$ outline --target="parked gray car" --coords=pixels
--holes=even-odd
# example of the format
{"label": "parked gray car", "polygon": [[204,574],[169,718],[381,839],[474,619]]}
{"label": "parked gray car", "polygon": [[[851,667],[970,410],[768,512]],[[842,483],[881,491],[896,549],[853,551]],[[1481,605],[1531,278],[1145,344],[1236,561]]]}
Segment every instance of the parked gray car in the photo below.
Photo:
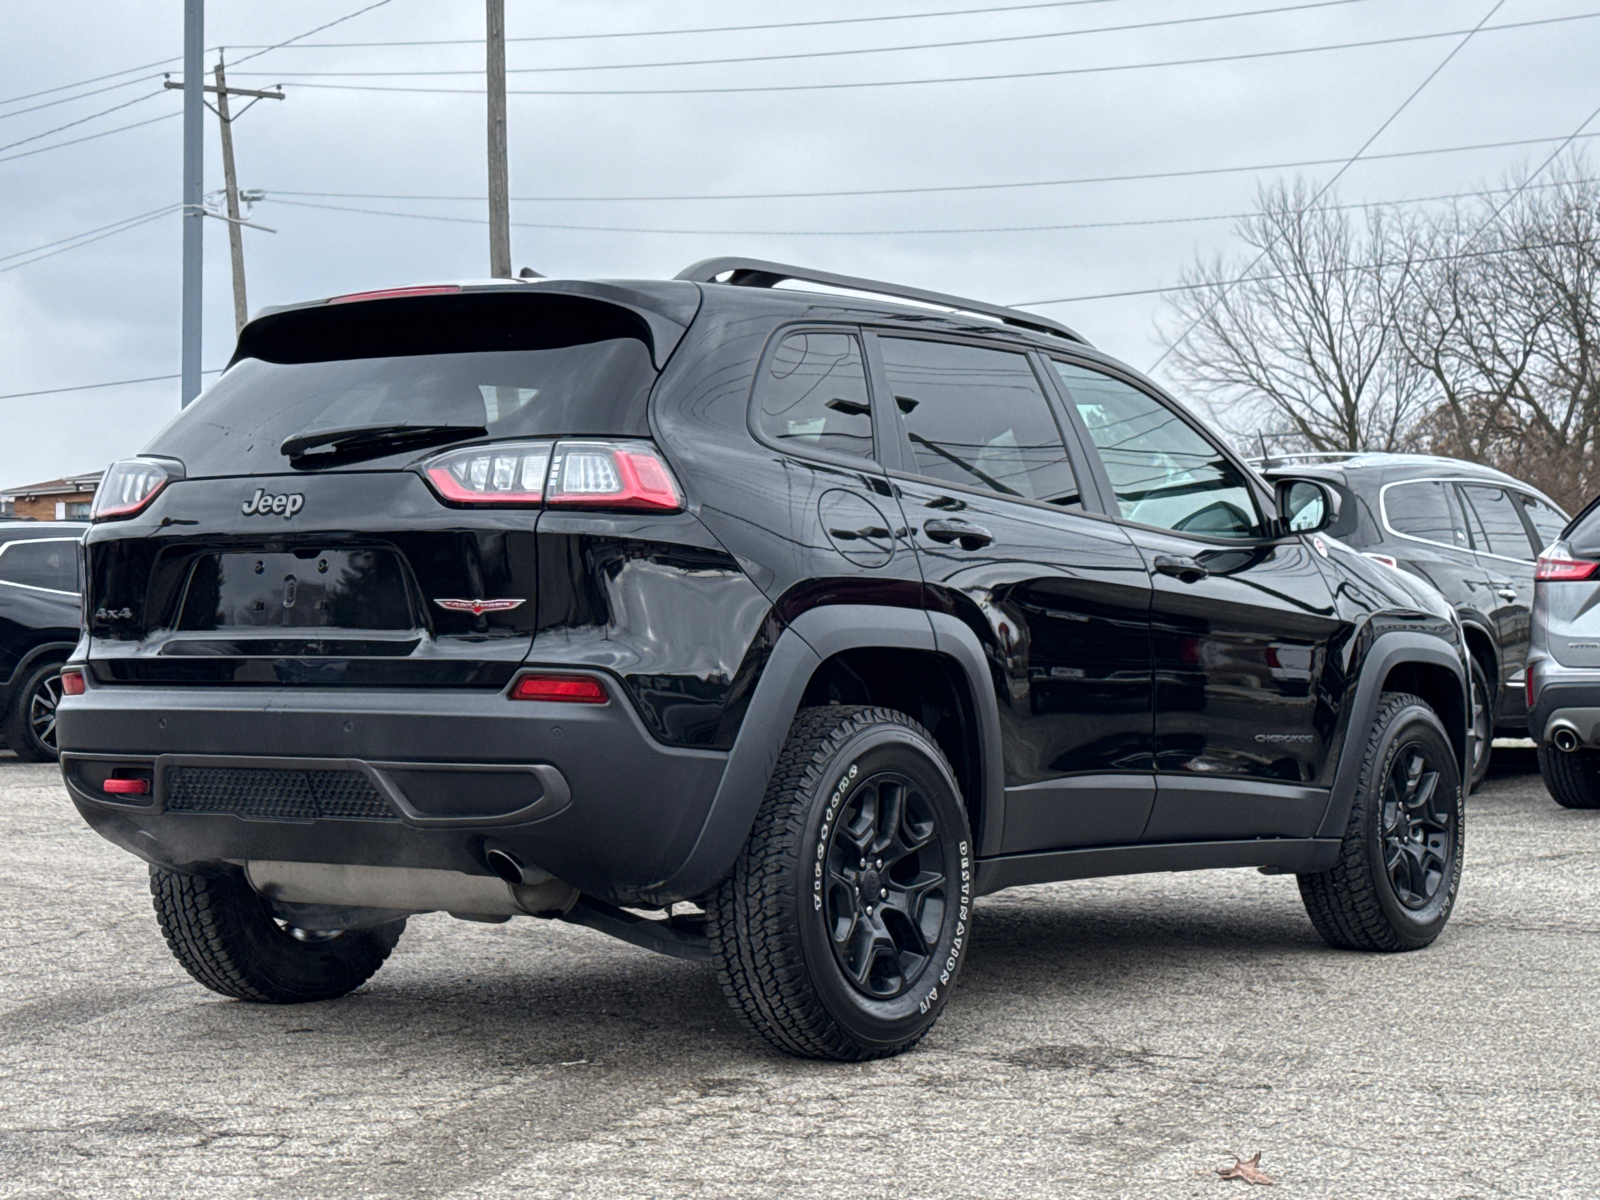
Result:
{"label": "parked gray car", "polygon": [[1600,500],[1594,500],[1577,516],[1538,560],[1531,631],[1527,691],[1530,736],[1537,742],[1539,768],[1549,791],[1559,804],[1570,809],[1600,808]]}

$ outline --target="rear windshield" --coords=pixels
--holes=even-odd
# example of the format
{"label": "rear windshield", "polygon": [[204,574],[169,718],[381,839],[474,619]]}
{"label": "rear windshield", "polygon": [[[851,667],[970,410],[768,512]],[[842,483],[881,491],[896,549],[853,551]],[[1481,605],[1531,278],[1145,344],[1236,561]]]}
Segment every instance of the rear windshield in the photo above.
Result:
{"label": "rear windshield", "polygon": [[[283,314],[248,328],[233,366],[144,451],[180,459],[190,475],[282,472],[292,469],[278,447],[290,436],[328,430],[384,425],[453,425],[485,428],[490,438],[558,435],[648,436],[646,405],[655,374],[645,325],[625,309],[577,297],[525,297],[426,298],[376,301]],[[395,456],[364,458],[359,470],[411,460],[422,453],[414,449]]]}

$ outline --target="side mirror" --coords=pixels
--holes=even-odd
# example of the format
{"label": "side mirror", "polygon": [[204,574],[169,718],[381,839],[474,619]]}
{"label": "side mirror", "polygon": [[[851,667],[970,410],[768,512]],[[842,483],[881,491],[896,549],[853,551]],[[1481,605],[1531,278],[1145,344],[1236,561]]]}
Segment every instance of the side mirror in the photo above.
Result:
{"label": "side mirror", "polygon": [[1276,481],[1276,499],[1280,529],[1286,533],[1310,533],[1325,529],[1337,519],[1340,509],[1339,496],[1331,487],[1317,480],[1285,478]]}

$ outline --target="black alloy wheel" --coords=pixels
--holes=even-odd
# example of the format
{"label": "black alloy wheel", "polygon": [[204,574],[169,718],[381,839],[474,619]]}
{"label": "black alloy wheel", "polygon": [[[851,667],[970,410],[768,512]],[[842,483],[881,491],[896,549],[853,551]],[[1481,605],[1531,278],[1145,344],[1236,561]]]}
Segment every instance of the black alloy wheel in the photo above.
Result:
{"label": "black alloy wheel", "polygon": [[47,663],[32,670],[17,690],[4,722],[5,741],[21,760],[32,762],[52,762],[57,760],[57,715],[62,693],[61,663]]}
{"label": "black alloy wheel", "polygon": [[935,840],[938,821],[932,804],[909,776],[888,770],[858,782],[833,827],[825,859],[824,908],[835,958],[846,977],[864,995],[880,1000],[898,997],[915,985],[930,964],[949,902],[949,884]]}
{"label": "black alloy wheel", "polygon": [[1395,756],[1385,779],[1381,832],[1384,860],[1396,899],[1409,910],[1422,910],[1433,899],[1449,872],[1453,850],[1452,828],[1455,818],[1454,806],[1441,785],[1440,771],[1430,762],[1428,748],[1417,740],[1404,744]]}
{"label": "black alloy wheel", "polygon": [[1471,742],[1469,792],[1475,791],[1487,775],[1492,751],[1493,733],[1493,707],[1487,674],[1481,664],[1473,659],[1470,675],[1470,706],[1469,735]]}

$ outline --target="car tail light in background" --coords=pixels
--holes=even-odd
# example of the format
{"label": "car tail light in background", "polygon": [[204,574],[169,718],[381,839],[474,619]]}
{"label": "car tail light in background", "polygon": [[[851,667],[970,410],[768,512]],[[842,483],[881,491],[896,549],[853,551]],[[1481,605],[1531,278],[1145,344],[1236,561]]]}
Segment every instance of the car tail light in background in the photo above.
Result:
{"label": "car tail light in background", "polygon": [[1383,554],[1371,552],[1364,552],[1364,556],[1370,559],[1381,563],[1391,568],[1398,569],[1399,565],[1397,559],[1391,556]]}
{"label": "car tail light in background", "polygon": [[644,442],[566,441],[557,444],[552,460],[546,499],[548,505],[577,506],[675,511],[683,507],[683,497],[672,474],[653,446]]}
{"label": "car tail light in background", "polygon": [[86,684],[83,671],[78,668],[65,668],[60,675],[60,680],[63,694],[67,696],[77,696],[85,694]]}
{"label": "car tail light in background", "polygon": [[160,463],[144,459],[130,459],[116,462],[109,468],[95,492],[91,510],[91,520],[117,519],[133,516],[144,509],[174,475]]}
{"label": "car tail light in background", "polygon": [[510,699],[590,704],[608,703],[609,695],[604,686],[598,679],[589,676],[528,674],[517,679],[511,688]]}
{"label": "car tail light in background", "polygon": [[378,290],[341,295],[330,298],[327,304],[341,304],[380,299],[453,294],[459,294],[463,289],[458,285],[430,285]]}
{"label": "car tail light in background", "polygon": [[541,502],[553,443],[545,441],[490,444],[450,451],[428,460],[424,467],[427,477],[443,498],[457,503],[536,505]]}
{"label": "car tail light in background", "polygon": [[438,494],[447,502],[477,505],[552,506],[579,508],[679,511],[684,505],[683,493],[657,449],[646,441],[580,440],[494,443],[447,451],[425,460],[421,469]]}
{"label": "car tail light in background", "polygon": [[1574,557],[1563,542],[1555,542],[1539,556],[1536,566],[1535,579],[1539,581],[1579,581],[1594,578],[1600,571],[1600,562]]}

